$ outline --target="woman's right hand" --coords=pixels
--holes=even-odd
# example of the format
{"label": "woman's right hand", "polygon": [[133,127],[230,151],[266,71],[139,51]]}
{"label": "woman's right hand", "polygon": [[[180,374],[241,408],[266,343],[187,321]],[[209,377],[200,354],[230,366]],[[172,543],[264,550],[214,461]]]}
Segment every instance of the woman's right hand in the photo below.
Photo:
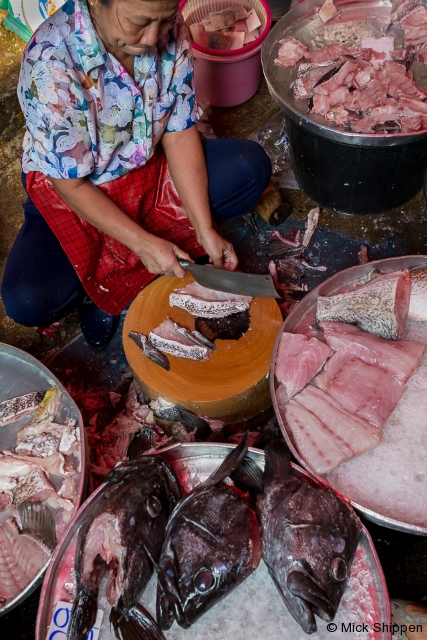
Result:
{"label": "woman's right hand", "polygon": [[141,261],[150,273],[155,274],[159,274],[174,275],[180,278],[184,278],[185,274],[185,270],[179,265],[177,258],[181,258],[193,262],[189,255],[183,251],[176,245],[166,240],[157,237],[150,234],[149,238],[145,239],[141,246],[136,252]]}

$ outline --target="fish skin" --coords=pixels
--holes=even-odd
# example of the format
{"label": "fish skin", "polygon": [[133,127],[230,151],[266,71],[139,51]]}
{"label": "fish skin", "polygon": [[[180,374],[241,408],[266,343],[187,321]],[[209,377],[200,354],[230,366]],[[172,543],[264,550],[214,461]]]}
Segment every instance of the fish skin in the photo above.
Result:
{"label": "fish skin", "polygon": [[[105,478],[105,489],[101,491],[88,519],[81,527],[78,535],[75,568],[77,597],[74,601],[66,640],[84,640],[87,632],[96,620],[98,591],[103,574],[108,570],[107,597],[113,608],[110,619],[116,631],[117,637],[134,637],[127,635],[130,627],[138,626],[138,614],[134,609],[153,572],[153,564],[158,561],[168,518],[181,494],[178,482],[171,466],[159,456],[147,456],[119,464]],[[99,546],[88,544],[97,541],[95,528],[99,522],[110,526],[100,531],[107,536],[99,541]]]}
{"label": "fish skin", "polygon": [[299,479],[290,474],[290,453],[283,440],[276,440],[268,444],[265,450],[264,493],[262,505],[263,558],[274,581],[290,612],[306,633],[313,633],[317,628],[315,614],[327,621],[333,620],[346,586],[361,530],[360,522],[350,505],[337,496],[333,490],[311,485],[304,479]]}
{"label": "fish skin", "polygon": [[167,356],[154,346],[150,341],[144,334],[133,331],[128,332],[128,336],[142,351],[146,357],[163,368],[168,371],[170,370],[170,364]]}
{"label": "fish skin", "polygon": [[4,426],[9,423],[24,417],[35,410],[40,404],[44,396],[44,392],[32,392],[21,396],[5,400],[0,403],[0,426]]}
{"label": "fish skin", "polygon": [[234,489],[223,484],[224,478],[240,465],[247,450],[247,434],[240,444],[232,451],[207,481],[197,487],[177,505],[169,521],[158,567],[157,620],[162,629],[169,629],[175,619],[181,627],[188,628],[206,611],[229,593],[254,571],[260,561],[261,549],[259,523],[250,505],[239,497]]}
{"label": "fish skin", "polygon": [[62,396],[62,392],[56,384],[47,390],[41,402],[34,415],[32,422],[36,423],[46,419],[53,421],[60,407]]}
{"label": "fish skin", "polygon": [[412,285],[411,291],[411,295],[408,318],[417,321],[427,321],[427,268],[426,266],[409,271]]}
{"label": "fish skin", "polygon": [[408,269],[401,271],[378,275],[368,282],[348,292],[327,297],[319,296],[317,300],[317,306],[316,317],[318,321],[335,321],[353,324],[367,332],[375,334],[383,338],[397,340],[403,336],[407,316],[410,302],[411,282]]}

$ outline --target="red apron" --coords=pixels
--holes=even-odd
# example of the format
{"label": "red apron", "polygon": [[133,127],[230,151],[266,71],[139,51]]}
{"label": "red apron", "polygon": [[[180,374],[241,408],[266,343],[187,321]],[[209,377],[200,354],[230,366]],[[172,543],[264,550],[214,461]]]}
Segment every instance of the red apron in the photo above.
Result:
{"label": "red apron", "polygon": [[[102,309],[108,313],[118,315],[136,296],[144,287],[157,277],[147,271],[136,254],[121,243],[102,232],[70,210],[54,189],[48,177],[39,172],[29,172],[26,178],[27,193],[54,233],[71,262],[89,297]],[[172,180],[164,153],[157,149],[154,155],[145,166],[131,171],[119,178],[98,187],[125,213],[148,232],[174,243],[195,258],[205,254],[205,250],[198,244],[194,230],[185,212]]]}

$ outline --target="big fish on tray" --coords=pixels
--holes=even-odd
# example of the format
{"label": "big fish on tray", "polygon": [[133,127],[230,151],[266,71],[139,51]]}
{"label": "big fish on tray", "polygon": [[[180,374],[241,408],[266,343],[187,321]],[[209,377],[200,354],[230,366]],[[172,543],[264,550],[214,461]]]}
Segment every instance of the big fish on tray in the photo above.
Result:
{"label": "big fish on tray", "polygon": [[224,460],[215,472],[203,483],[198,486],[176,506],[168,524],[158,568],[157,617],[161,629],[169,629],[175,619],[181,627],[187,628],[218,601],[227,595],[255,570],[261,559],[260,529],[256,515],[248,503],[239,496],[235,489],[223,483],[224,479],[241,464],[247,450],[247,433],[241,442]]}
{"label": "big fish on tray", "polygon": [[306,633],[313,633],[317,628],[315,615],[328,622],[333,621],[346,587],[361,531],[361,524],[350,505],[343,501],[333,490],[311,485],[304,479],[298,479],[291,473],[290,454],[283,440],[269,442],[265,450],[265,470],[262,478],[259,469],[252,461],[246,461],[231,477],[263,496],[261,510],[263,557],[272,578],[288,609]]}
{"label": "big fish on tray", "polygon": [[162,634],[149,614],[137,601],[147,585],[153,572],[153,565],[158,562],[168,519],[174,506],[181,496],[179,485],[171,466],[158,456],[147,456],[117,465],[105,479],[105,489],[101,492],[88,520],[82,524],[78,536],[75,568],[76,582],[76,593],[67,634],[67,640],[84,640],[95,622],[98,608],[98,594],[101,581],[106,571],[108,575],[106,591],[107,599],[111,606],[110,621],[118,638],[161,638]]}

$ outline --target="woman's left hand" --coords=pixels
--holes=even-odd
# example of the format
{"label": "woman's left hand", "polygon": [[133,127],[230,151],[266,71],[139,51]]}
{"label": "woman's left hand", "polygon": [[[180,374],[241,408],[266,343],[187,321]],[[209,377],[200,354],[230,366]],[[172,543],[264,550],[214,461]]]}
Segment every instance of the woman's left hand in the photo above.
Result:
{"label": "woman's left hand", "polygon": [[235,270],[238,264],[238,260],[232,244],[220,236],[220,234],[215,229],[211,228],[210,229],[206,229],[200,234],[200,238],[199,240],[209,256],[210,260],[216,268],[223,268],[231,271]]}

